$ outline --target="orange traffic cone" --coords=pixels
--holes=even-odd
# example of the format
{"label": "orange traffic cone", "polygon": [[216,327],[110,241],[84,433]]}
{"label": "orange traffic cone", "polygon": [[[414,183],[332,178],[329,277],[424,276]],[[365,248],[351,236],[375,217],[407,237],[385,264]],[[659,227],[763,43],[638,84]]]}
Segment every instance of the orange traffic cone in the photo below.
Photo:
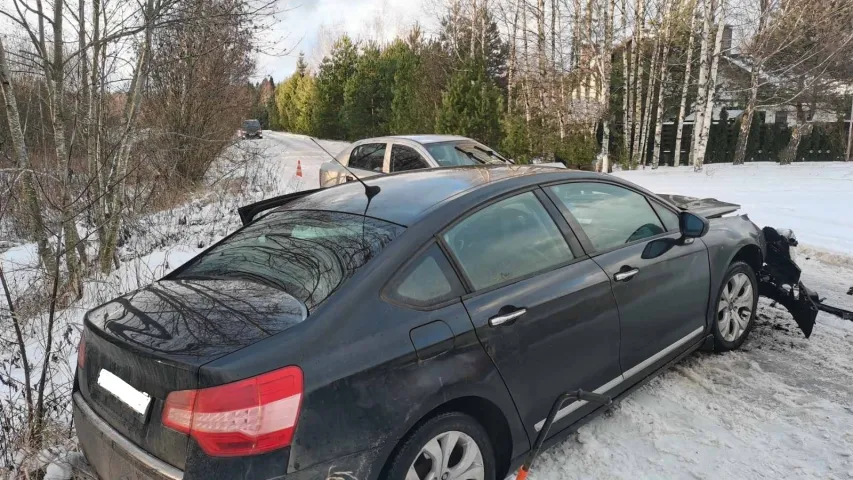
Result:
{"label": "orange traffic cone", "polygon": [[301,160],[298,160],[297,163],[296,176],[301,178],[303,177],[301,164]]}

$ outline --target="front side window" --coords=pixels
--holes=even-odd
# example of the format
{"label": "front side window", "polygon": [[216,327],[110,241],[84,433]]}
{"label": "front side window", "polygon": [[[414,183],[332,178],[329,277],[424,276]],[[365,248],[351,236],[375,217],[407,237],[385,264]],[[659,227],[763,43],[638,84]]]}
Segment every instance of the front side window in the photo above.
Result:
{"label": "front side window", "polygon": [[442,251],[437,245],[433,244],[421,256],[406,267],[391,284],[392,286],[388,292],[389,297],[399,302],[418,307],[423,307],[440,304],[451,299],[461,297],[465,293],[456,275]]}
{"label": "front side window", "polygon": [[665,231],[658,217],[644,196],[622,187],[603,183],[569,183],[550,187],[551,191],[576,219],[597,251],[606,250],[664,233]]}
{"label": "front side window", "polygon": [[390,172],[398,172],[419,169],[428,168],[428,166],[422,157],[414,149],[404,145],[398,145],[396,144],[392,146],[391,155],[391,161]]}
{"label": "front side window", "polygon": [[382,172],[386,147],[385,143],[373,143],[371,144],[365,144],[357,146],[352,150],[349,161],[348,167],[379,172]]}
{"label": "front side window", "polygon": [[377,219],[348,213],[321,211],[274,211],[243,228],[215,247],[192,260],[186,267],[174,275],[173,279],[199,279],[248,280],[281,289],[302,302],[310,312],[345,283],[359,269],[404,231],[404,227]]}
{"label": "front side window", "polygon": [[493,204],[467,217],[444,234],[444,238],[474,288],[480,290],[562,264],[574,258],[568,245],[552,218],[532,192],[527,192]]}
{"label": "front side window", "polygon": [[679,224],[679,216],[667,208],[653,201],[651,201],[652,206],[658,215],[667,231],[677,231],[680,229]]}

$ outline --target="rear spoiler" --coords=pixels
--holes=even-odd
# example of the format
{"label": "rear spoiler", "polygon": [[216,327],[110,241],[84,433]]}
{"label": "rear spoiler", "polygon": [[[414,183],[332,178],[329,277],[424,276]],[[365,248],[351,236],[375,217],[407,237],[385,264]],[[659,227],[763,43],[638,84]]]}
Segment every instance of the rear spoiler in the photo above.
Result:
{"label": "rear spoiler", "polygon": [[244,226],[252,222],[257,215],[263,212],[286,204],[292,201],[316,192],[322,190],[321,188],[304,190],[263,200],[237,208],[241,221]]}

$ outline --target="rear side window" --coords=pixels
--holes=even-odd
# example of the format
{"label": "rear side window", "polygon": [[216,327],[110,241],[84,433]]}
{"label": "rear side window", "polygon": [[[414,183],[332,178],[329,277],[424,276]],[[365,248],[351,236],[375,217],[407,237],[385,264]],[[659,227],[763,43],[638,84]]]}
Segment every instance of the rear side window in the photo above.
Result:
{"label": "rear side window", "polygon": [[458,278],[441,249],[434,243],[415,260],[396,276],[389,286],[386,295],[391,299],[401,303],[418,307],[426,307],[440,304],[455,298],[461,297],[465,292]]}
{"label": "rear side window", "polygon": [[483,289],[537,272],[546,270],[567,262],[573,258],[568,245],[555,223],[543,206],[532,192],[527,192],[493,204],[467,217],[444,234],[444,240],[448,245],[475,289]]}
{"label": "rear side window", "polygon": [[386,147],[385,143],[377,143],[373,144],[367,144],[356,146],[351,153],[348,165],[349,167],[380,172],[382,171]]}
{"label": "rear side window", "polygon": [[413,149],[407,146],[394,144],[392,147],[391,154],[391,163],[390,172],[398,172],[419,169],[427,168],[428,166],[421,156]]}
{"label": "rear side window", "polygon": [[377,219],[348,213],[321,211],[285,211],[273,212],[250,224],[210,250],[190,261],[188,265],[171,278],[176,279],[241,279],[272,286],[286,292],[303,303],[310,311],[330,296],[395,238],[404,231],[404,227]]}
{"label": "rear side window", "polygon": [[566,207],[579,223],[597,251],[606,250],[639,240],[657,235],[665,232],[660,220],[645,197],[633,191],[614,185],[602,183],[568,183],[550,188],[562,204]]}

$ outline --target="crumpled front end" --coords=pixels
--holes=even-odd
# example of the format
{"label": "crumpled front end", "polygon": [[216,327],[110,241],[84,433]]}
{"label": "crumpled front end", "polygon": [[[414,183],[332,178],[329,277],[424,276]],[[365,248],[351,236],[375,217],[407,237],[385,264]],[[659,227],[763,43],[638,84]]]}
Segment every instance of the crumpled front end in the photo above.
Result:
{"label": "crumpled front end", "polygon": [[809,338],[813,330],[818,311],[824,311],[844,319],[853,321],[853,312],[824,304],[817,293],[806,287],[800,279],[801,275],[801,270],[792,257],[791,248],[798,245],[796,237],[792,231],[785,229],[775,229],[771,227],[764,227],[762,231],[767,247],[764,265],[759,275],[759,294],[777,302],[788,310],[806,337]]}

